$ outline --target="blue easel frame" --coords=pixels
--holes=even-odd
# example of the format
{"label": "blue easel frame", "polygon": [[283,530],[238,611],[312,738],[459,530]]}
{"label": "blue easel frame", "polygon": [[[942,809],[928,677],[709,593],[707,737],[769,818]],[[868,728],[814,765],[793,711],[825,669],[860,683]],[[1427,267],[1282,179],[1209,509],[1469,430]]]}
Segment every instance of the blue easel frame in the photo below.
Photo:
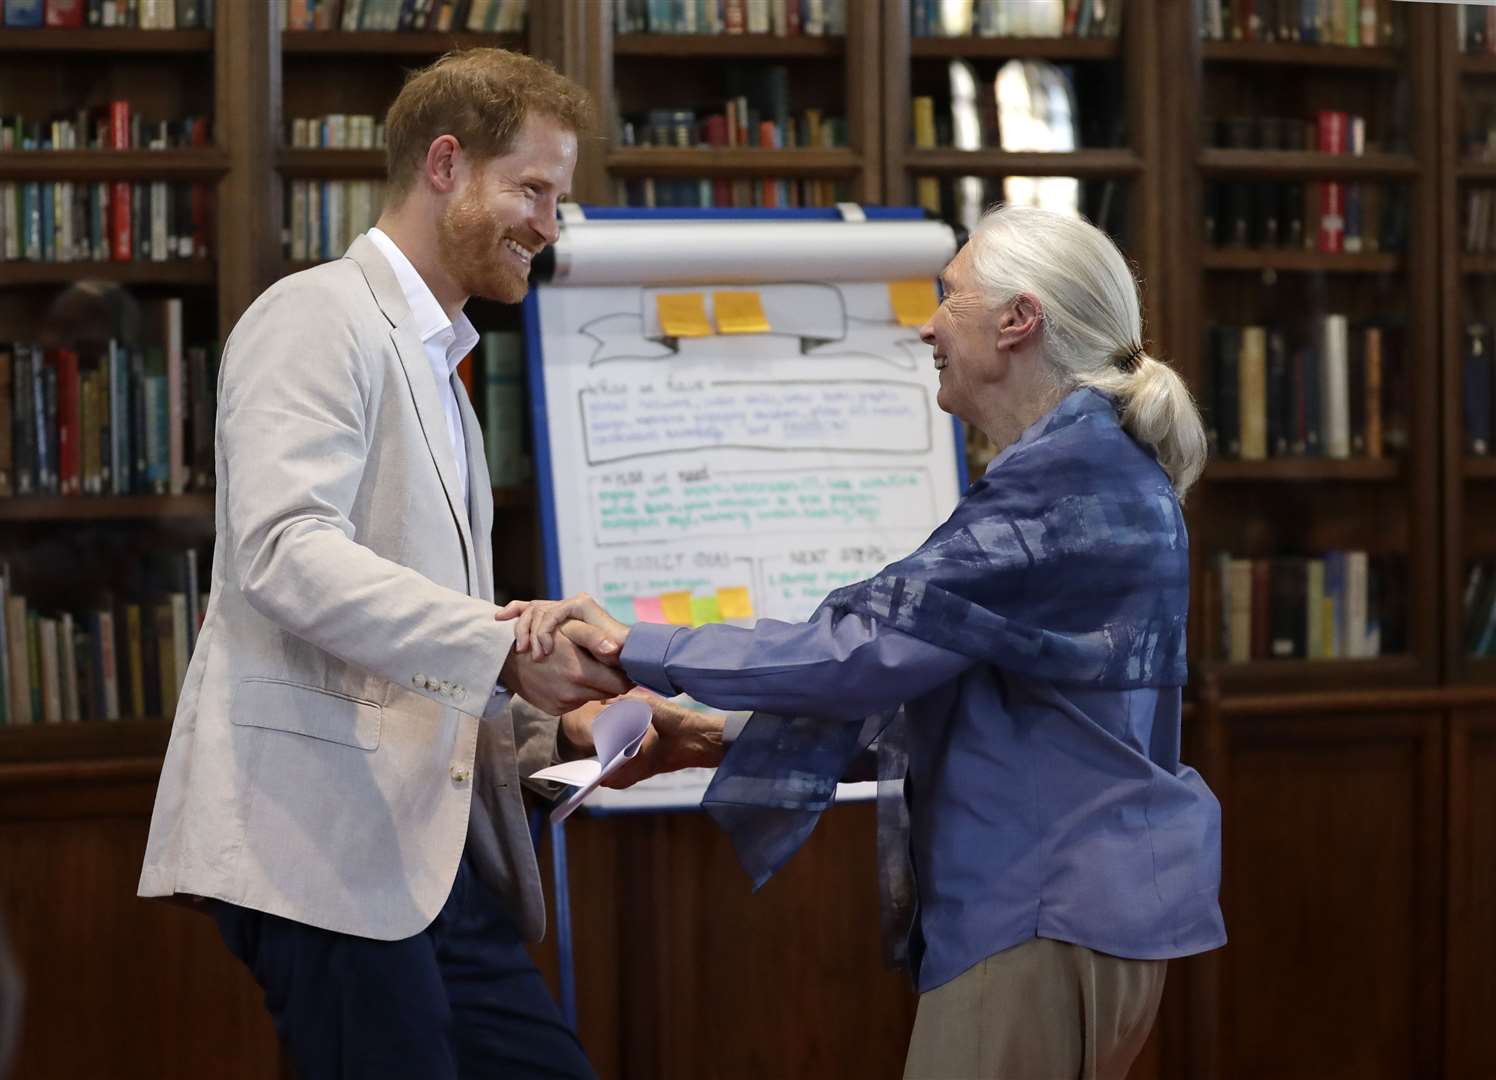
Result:
{"label": "blue easel frame", "polygon": [[[530,290],[523,304],[523,324],[542,539],[546,595],[551,598],[561,597],[561,572],[538,304],[540,285]],[[711,221],[734,220],[763,221],[847,221],[850,228],[856,225],[837,208],[765,209],[583,207],[587,221]],[[564,823],[550,826],[552,851],[561,1011],[574,1030],[577,1023],[574,964]],[[922,209],[910,207],[860,207],[866,221],[920,221],[928,217]],[[969,483],[965,452],[965,433],[961,420],[952,417],[958,487],[963,492]],[[538,844],[544,822],[539,810],[531,816],[532,839]]]}

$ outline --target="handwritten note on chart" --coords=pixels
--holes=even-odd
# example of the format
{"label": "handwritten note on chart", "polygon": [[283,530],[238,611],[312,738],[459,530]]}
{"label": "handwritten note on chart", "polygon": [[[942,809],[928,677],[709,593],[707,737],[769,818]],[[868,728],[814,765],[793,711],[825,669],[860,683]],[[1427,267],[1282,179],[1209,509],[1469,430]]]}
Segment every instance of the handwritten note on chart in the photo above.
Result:
{"label": "handwritten note on chart", "polygon": [[851,380],[716,381],[660,386],[651,381],[642,385],[599,381],[580,392],[583,430],[589,465],[701,449],[844,451],[889,454],[921,454],[931,449],[932,435],[929,394],[923,386],[900,381]]}

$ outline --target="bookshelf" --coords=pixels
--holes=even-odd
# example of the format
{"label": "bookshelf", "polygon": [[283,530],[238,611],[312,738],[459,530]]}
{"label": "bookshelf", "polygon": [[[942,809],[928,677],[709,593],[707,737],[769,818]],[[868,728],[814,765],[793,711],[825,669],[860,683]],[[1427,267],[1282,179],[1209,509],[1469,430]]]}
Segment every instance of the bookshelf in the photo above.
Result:
{"label": "bookshelf", "polygon": [[[938,5],[918,6],[907,0],[881,0],[883,28],[883,160],[885,196],[890,204],[916,204],[968,228],[982,207],[1008,197],[1006,178],[1073,178],[1082,212],[1113,235],[1148,285],[1144,301],[1145,332],[1154,347],[1161,343],[1161,329],[1155,317],[1164,279],[1163,246],[1159,243],[1164,175],[1159,110],[1157,4],[1152,0],[1128,0],[1115,26],[982,26],[980,12],[973,11],[972,25],[942,23]],[[982,105],[977,111],[976,131],[958,135],[952,101],[966,93],[965,78],[974,81],[979,101],[992,102],[998,74],[1033,62],[1055,66],[1073,104],[1073,130],[1060,123],[1054,130],[1073,150],[1002,149],[1004,126],[998,105]],[[970,449],[973,468],[985,467],[988,449],[979,438]],[[931,101],[933,118],[920,120],[920,99]],[[928,9],[931,26],[915,26],[916,19]]]}
{"label": "bookshelf", "polygon": [[[879,16],[875,4],[847,3],[845,34],[800,32],[680,33],[677,26],[615,27],[615,4],[580,4],[573,57],[574,71],[596,100],[604,153],[583,156],[578,175],[578,198],[583,201],[640,205],[786,206],[828,204],[842,197],[861,202],[883,201],[877,114]],[[727,112],[729,100],[740,94],[760,126]],[[779,116],[778,148],[761,129]],[[817,145],[813,140],[822,129],[831,140],[839,133],[838,146]],[[651,120],[662,111],[674,119],[669,125]]]}
{"label": "bookshelf", "polygon": [[[1414,119],[1434,115],[1436,90],[1433,12],[1407,10],[1397,43],[1356,46],[1281,40],[1201,40],[1201,27],[1191,19],[1179,48],[1179,70],[1198,80],[1199,92],[1176,95],[1176,123],[1195,140],[1180,147],[1182,213],[1168,226],[1181,272],[1168,280],[1173,353],[1218,432],[1210,463],[1187,508],[1196,566],[1191,652],[1202,672],[1219,679],[1224,695],[1321,692],[1340,687],[1429,685],[1439,677],[1444,629],[1432,597],[1440,587],[1437,435],[1441,402],[1419,359],[1436,349],[1439,245],[1435,240],[1437,143],[1432,126]],[[1296,592],[1317,589],[1315,563],[1334,552],[1366,552],[1368,631],[1380,611],[1384,646],[1354,633],[1313,655],[1313,625],[1297,627],[1308,600]],[[1346,446],[1314,453],[1318,405],[1306,385],[1322,379],[1321,358],[1332,345],[1345,357],[1346,387],[1332,393],[1346,403]],[[1331,189],[1355,204],[1339,211],[1348,229],[1332,238],[1318,235],[1325,199]],[[1218,561],[1222,553],[1253,562],[1254,579]],[[1265,353],[1253,359],[1245,328],[1261,326]],[[1231,641],[1231,624],[1245,617],[1257,635]],[[1384,227],[1393,206],[1403,215],[1401,231]],[[1344,343],[1326,338],[1338,318]],[[1322,568],[1332,577],[1339,572],[1338,554]],[[1272,427],[1252,438],[1246,426],[1269,423]],[[1349,619],[1343,595],[1335,619]]]}

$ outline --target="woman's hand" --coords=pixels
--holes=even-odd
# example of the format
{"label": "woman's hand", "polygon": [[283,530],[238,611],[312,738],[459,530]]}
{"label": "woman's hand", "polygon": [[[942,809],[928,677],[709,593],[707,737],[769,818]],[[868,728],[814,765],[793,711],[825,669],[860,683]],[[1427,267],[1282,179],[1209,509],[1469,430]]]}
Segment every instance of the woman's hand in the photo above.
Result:
{"label": "woman's hand", "polygon": [[511,601],[494,615],[497,620],[515,619],[515,649],[519,652],[533,651],[537,661],[549,655],[554,647],[554,634],[565,624],[565,635],[579,646],[588,650],[600,662],[619,667],[618,656],[627,640],[629,628],[611,616],[586,593],[559,601]]}

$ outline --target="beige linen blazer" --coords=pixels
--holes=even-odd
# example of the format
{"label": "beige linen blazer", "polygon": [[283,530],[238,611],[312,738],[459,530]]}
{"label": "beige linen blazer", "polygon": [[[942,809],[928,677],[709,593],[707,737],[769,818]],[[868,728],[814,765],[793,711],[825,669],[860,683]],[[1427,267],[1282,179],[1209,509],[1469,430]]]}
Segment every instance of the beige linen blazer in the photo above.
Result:
{"label": "beige linen blazer", "polygon": [[514,640],[511,625],[493,621],[492,496],[478,424],[460,382],[454,380],[464,428],[472,499],[463,506],[443,409],[396,274],[369,238],[360,235],[342,259],[283,279],[254,301],[226,342],[220,374],[216,450],[216,541],[206,615],[182,690],[160,779],[139,888],[140,896],[206,896],[348,934],[395,941],[423,930],[443,907],[465,843],[480,878],[503,899],[526,940],[544,932],[543,898],[519,780],[555,759],[556,720],[518,699],[492,699],[496,675]]}

